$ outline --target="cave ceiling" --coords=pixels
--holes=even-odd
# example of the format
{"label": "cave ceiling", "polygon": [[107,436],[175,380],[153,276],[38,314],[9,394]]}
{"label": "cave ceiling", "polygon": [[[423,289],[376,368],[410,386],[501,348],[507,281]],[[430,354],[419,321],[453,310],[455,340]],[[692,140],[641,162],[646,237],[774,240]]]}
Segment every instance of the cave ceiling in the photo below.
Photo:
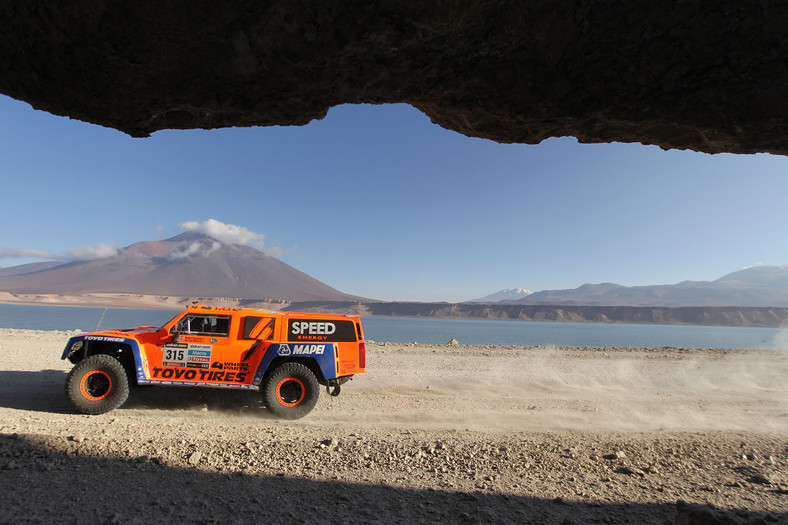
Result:
{"label": "cave ceiling", "polygon": [[775,1],[597,1],[593,0],[435,1],[374,2],[317,0],[194,2],[70,0],[66,2],[0,1],[0,92],[49,112],[116,129],[140,138],[158,130],[244,126],[302,125],[325,116],[330,107],[348,103],[407,103],[419,109],[440,126],[470,136],[510,143],[536,143],[553,136],[575,136],[582,142],[634,142],[713,153],[788,153],[788,5]]}

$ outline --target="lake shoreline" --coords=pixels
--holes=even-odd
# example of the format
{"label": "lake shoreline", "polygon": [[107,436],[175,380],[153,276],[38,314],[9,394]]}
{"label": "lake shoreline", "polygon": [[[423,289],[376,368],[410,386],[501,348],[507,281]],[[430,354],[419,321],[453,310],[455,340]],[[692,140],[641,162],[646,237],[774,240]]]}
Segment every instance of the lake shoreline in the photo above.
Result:
{"label": "lake shoreline", "polygon": [[194,302],[231,307],[241,307],[280,311],[304,311],[324,313],[354,314],[369,317],[385,317],[461,319],[630,324],[648,324],[779,328],[788,326],[788,308],[776,307],[734,307],[688,306],[674,307],[575,305],[544,305],[481,303],[320,301],[298,301],[204,297],[159,296],[136,294],[101,293],[81,294],[15,294],[0,291],[0,304],[34,305],[41,306],[100,307],[135,309],[164,309],[179,310]]}

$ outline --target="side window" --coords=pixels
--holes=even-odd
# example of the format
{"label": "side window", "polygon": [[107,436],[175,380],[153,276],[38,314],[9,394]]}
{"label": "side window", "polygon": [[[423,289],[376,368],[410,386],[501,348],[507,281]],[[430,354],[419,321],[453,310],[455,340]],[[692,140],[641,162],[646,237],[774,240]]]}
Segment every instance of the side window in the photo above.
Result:
{"label": "side window", "polygon": [[273,340],[275,324],[275,318],[259,317],[249,316],[245,318],[244,331],[244,338],[249,339]]}
{"label": "side window", "polygon": [[177,331],[184,334],[227,336],[229,335],[230,321],[230,317],[226,316],[200,315],[188,315],[181,320],[177,325]]}

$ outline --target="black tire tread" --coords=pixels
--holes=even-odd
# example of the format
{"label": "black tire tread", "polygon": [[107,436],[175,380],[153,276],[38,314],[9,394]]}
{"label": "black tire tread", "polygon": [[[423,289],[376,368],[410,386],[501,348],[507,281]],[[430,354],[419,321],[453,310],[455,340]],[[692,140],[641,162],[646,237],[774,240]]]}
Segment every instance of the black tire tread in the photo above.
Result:
{"label": "black tire tread", "polygon": [[[305,365],[295,362],[289,362],[280,365],[266,375],[263,381],[262,388],[263,400],[266,407],[271,413],[280,418],[292,420],[301,418],[308,414],[315,406],[319,397],[319,383],[313,372]],[[285,406],[277,401],[275,389],[277,384],[286,377],[296,377],[302,381],[306,390],[304,399],[298,406],[292,407]]]}
{"label": "black tire tread", "polygon": [[[108,355],[101,354],[88,357],[75,365],[67,376],[65,389],[68,400],[77,412],[92,415],[102,414],[118,408],[125,403],[129,395],[129,383],[127,373],[122,364],[115,358]],[[113,383],[113,389],[106,398],[96,401],[85,398],[80,391],[80,383],[85,374],[94,370],[99,370],[109,373]]]}

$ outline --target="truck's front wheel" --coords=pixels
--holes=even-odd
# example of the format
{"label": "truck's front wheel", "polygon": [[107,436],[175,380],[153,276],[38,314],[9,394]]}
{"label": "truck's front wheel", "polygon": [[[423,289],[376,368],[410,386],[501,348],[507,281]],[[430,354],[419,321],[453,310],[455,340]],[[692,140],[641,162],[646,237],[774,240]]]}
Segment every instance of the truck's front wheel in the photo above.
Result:
{"label": "truck's front wheel", "polygon": [[269,411],[278,417],[286,419],[298,419],[309,413],[316,405],[319,395],[319,384],[314,374],[303,364],[293,362],[282,364],[267,375],[263,382],[262,390],[264,402]]}
{"label": "truck's front wheel", "polygon": [[108,412],[119,407],[127,400],[129,393],[129,384],[126,372],[122,364],[112,356],[100,354],[88,357],[73,367],[66,380],[66,394],[73,407],[80,413],[96,415]]}

